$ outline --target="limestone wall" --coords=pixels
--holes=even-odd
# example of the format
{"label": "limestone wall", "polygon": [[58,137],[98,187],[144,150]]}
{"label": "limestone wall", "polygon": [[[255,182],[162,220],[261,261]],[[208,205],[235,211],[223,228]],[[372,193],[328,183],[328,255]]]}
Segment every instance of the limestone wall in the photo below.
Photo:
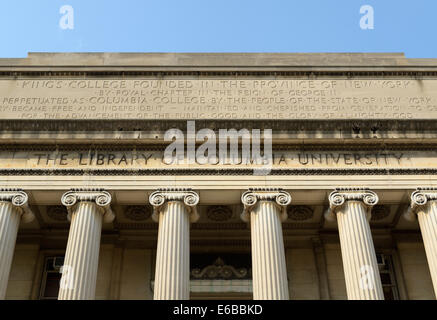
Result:
{"label": "limestone wall", "polygon": [[424,300],[435,299],[432,283],[423,243],[417,242],[398,242],[398,248],[400,261],[403,273],[403,276],[408,297],[411,300]]}
{"label": "limestone wall", "polygon": [[347,299],[347,295],[346,288],[345,279],[342,260],[340,244],[328,243],[330,244],[325,244],[325,250],[327,273],[328,277],[329,291],[331,299],[336,300],[342,300]]}
{"label": "limestone wall", "polygon": [[288,272],[289,287],[290,299],[295,300],[316,300],[320,299],[318,279],[317,271],[314,254],[312,248],[304,248],[300,249],[288,249],[286,252],[286,260]]}
{"label": "limestone wall", "polygon": [[39,249],[39,245],[29,244],[17,244],[16,246],[11,269],[8,286],[6,294],[6,299],[17,300],[26,300],[31,299],[32,287],[36,271]]}
{"label": "limestone wall", "polygon": [[120,290],[120,299],[152,299],[153,295],[150,284],[152,268],[152,259],[151,250],[141,249],[124,249],[121,281]]}

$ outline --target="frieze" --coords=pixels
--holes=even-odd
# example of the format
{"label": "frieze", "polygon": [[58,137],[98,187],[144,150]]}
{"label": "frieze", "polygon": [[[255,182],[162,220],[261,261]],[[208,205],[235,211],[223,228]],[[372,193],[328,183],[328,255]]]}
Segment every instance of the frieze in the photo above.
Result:
{"label": "frieze", "polygon": [[[53,168],[90,167],[90,168],[125,167],[141,168],[151,166],[171,165],[172,167],[184,165],[185,160],[169,163],[163,160],[163,151],[140,149],[105,149],[94,148],[84,151],[65,150],[45,151],[35,151],[17,150],[10,152],[1,152],[2,158],[2,166],[8,167]],[[302,147],[299,151],[280,150],[273,153],[273,165],[299,165],[303,166],[310,165],[314,166],[321,165],[343,165],[372,166],[409,164],[410,159],[418,160],[424,157],[436,157],[437,153],[433,154],[419,155],[415,152],[405,151],[392,152],[367,150],[363,151],[339,150],[321,151],[307,151]],[[250,160],[242,160],[241,156],[233,162],[227,161],[219,165],[246,166],[251,166]],[[204,166],[212,166],[220,164],[212,160]],[[195,162],[199,165],[203,164]]]}
{"label": "frieze", "polygon": [[[119,170],[127,170],[138,171],[142,170],[157,171],[185,170],[186,171],[202,169],[238,170],[253,169],[261,165],[249,160],[240,158],[232,160],[227,158],[222,161],[210,159],[210,163],[195,162],[189,165],[185,159],[169,161],[164,158],[164,151],[157,149],[120,149],[112,148],[108,150],[95,148],[87,150],[63,150],[58,148],[54,151],[40,150],[42,151],[16,149],[8,151],[0,151],[1,160],[0,171],[5,172],[10,172],[22,170],[29,172],[37,170],[55,171],[59,170],[73,173],[79,171],[94,173],[104,170],[109,170],[115,172]],[[272,170],[316,169],[320,170],[361,169],[434,169],[437,158],[437,151],[410,151],[390,150],[380,151],[352,149],[346,150],[306,150],[302,148],[295,150],[274,150],[272,156]]]}
{"label": "frieze", "polygon": [[217,120],[299,120],[314,119],[325,120],[348,119],[352,120],[370,119],[392,119],[396,120],[429,119],[437,119],[437,81],[433,79],[351,78],[336,78],[306,79],[279,77],[271,78],[231,78],[227,77],[203,78],[171,77],[101,78],[64,78],[19,79],[0,78],[0,111],[4,119],[17,120],[133,120],[138,119],[153,120],[194,119]]}

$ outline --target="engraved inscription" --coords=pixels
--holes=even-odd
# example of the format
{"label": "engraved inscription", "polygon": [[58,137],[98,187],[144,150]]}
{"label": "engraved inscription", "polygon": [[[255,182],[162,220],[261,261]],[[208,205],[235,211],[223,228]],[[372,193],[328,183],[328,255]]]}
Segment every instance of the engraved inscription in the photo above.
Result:
{"label": "engraved inscription", "polygon": [[[23,169],[39,168],[50,169],[62,168],[66,169],[77,168],[115,168],[126,169],[159,168],[214,167],[231,168],[253,168],[259,166],[255,163],[241,161],[219,163],[218,158],[216,163],[204,164],[197,162],[193,164],[179,163],[168,164],[163,161],[163,151],[142,150],[141,149],[122,151],[93,150],[83,151],[6,151],[0,152],[0,169],[6,169],[10,168]],[[437,157],[437,152],[395,151],[391,152],[365,151],[319,151],[304,152],[292,151],[273,151],[273,168],[318,168],[322,169],[331,168],[434,168]]]}
{"label": "engraved inscription", "polygon": [[314,80],[286,79],[207,79],[203,80],[183,79],[134,79],[50,79],[28,80],[0,80],[0,119],[158,119],[333,119],[437,119],[437,80],[379,80],[371,79],[349,80],[342,79]]}

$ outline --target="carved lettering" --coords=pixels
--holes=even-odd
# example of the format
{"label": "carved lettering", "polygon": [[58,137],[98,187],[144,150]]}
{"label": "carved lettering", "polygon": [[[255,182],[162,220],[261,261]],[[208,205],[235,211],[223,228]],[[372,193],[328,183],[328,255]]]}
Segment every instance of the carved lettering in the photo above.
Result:
{"label": "carved lettering", "polygon": [[[66,151],[60,149],[44,153],[22,150],[14,152],[3,152],[0,164],[0,169],[11,168],[37,168],[54,169],[58,168],[67,169],[80,167],[81,168],[170,168],[185,167],[183,161],[169,164],[163,160],[164,151],[135,150],[117,151],[112,150]],[[387,152],[345,151],[314,151],[310,152],[288,151],[273,151],[273,167],[290,168],[316,168],[320,169],[339,168],[432,168],[437,159],[437,151],[427,151],[419,152],[415,151]],[[251,168],[261,165],[250,159],[242,159],[241,153],[236,160],[219,163],[218,158],[206,164],[195,162],[191,165],[198,168],[210,166],[228,168]],[[184,152],[181,159],[186,158],[186,152]]]}
{"label": "carved lettering", "polygon": [[[251,79],[189,80],[171,79],[167,80],[153,79],[107,79],[89,80],[67,79],[15,80],[3,79],[0,82],[0,111],[3,119],[158,119],[277,119],[437,119],[437,80],[391,80],[369,79],[304,80],[298,79],[256,80]],[[319,160],[310,158],[310,162]]]}

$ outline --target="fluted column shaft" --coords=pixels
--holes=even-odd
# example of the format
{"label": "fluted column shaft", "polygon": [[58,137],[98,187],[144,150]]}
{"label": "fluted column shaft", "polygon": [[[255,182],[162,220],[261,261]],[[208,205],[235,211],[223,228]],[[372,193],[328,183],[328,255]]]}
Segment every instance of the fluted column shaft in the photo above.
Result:
{"label": "fluted column shaft", "polygon": [[256,300],[288,300],[289,296],[284,244],[282,230],[281,220],[286,219],[285,208],[291,200],[290,194],[280,190],[262,189],[249,189],[249,191],[243,194],[242,201],[245,206],[245,210],[242,217],[246,222],[250,216],[251,234],[252,260],[253,288],[253,298]]}
{"label": "fluted column shaft", "polygon": [[5,299],[8,282],[15,246],[19,226],[21,217],[21,214],[10,202],[2,201],[0,203],[0,300]]}
{"label": "fluted column shaft", "polygon": [[91,300],[95,298],[95,294],[97,278],[101,232],[104,215],[108,223],[114,218],[108,207],[111,200],[110,196],[107,192],[91,191],[75,191],[64,194],[62,202],[69,208],[69,215],[71,222],[63,268],[61,269],[62,275],[58,297],[59,300]]}
{"label": "fluted column shaft", "polygon": [[266,201],[261,201],[259,205],[251,212],[251,227],[252,259],[253,281],[253,298],[257,300],[261,299],[276,300],[288,300],[289,298],[287,275],[283,237],[279,210],[274,203]]}
{"label": "fluted column shaft", "polygon": [[102,214],[95,203],[89,202],[80,202],[72,215],[70,228],[63,269],[63,279],[58,298],[60,300],[90,300],[95,298],[95,294],[97,275],[102,223]]}
{"label": "fluted column shaft", "polygon": [[351,191],[339,189],[330,195],[331,208],[336,215],[338,226],[343,264],[346,284],[347,294],[349,300],[383,300],[384,296],[372,237],[369,223],[371,207],[377,203],[378,199],[376,194],[370,191],[360,189]]}
{"label": "fluted column shaft", "polygon": [[423,240],[428,263],[433,284],[435,295],[437,298],[437,201],[431,201],[426,211],[424,210],[417,213],[420,228]]}
{"label": "fluted column shaft", "polygon": [[194,222],[198,219],[195,207],[199,200],[198,195],[189,189],[161,189],[151,194],[150,198],[150,202],[154,207],[154,220],[159,222],[154,289],[154,300],[188,300],[190,296],[190,254],[189,245],[190,221]]}
{"label": "fluted column shaft", "polygon": [[[33,215],[27,207],[27,194],[26,194],[18,189],[1,189],[0,192],[0,300],[5,300],[8,283],[15,247],[20,222],[24,213],[28,212],[25,216],[25,222],[29,222],[33,219]],[[24,205],[28,209],[24,210]]]}
{"label": "fluted column shaft", "polygon": [[175,299],[188,300],[190,291],[189,260],[189,231],[190,227],[189,218],[189,214],[183,203],[176,201],[171,201],[166,204],[166,208],[159,214],[159,225],[155,279],[154,296],[154,300],[171,300]]}
{"label": "fluted column shaft", "polygon": [[337,217],[341,248],[348,298],[350,300],[383,300],[384,298],[379,273],[373,241],[369,224],[366,215],[366,210],[361,202],[355,201],[348,201],[342,210],[337,213]]}
{"label": "fluted column shaft", "polygon": [[406,214],[406,218],[409,220],[413,220],[417,217],[419,224],[424,244],[427,259],[431,277],[436,298],[437,298],[437,188],[418,188],[411,196],[411,203],[410,210]]}

